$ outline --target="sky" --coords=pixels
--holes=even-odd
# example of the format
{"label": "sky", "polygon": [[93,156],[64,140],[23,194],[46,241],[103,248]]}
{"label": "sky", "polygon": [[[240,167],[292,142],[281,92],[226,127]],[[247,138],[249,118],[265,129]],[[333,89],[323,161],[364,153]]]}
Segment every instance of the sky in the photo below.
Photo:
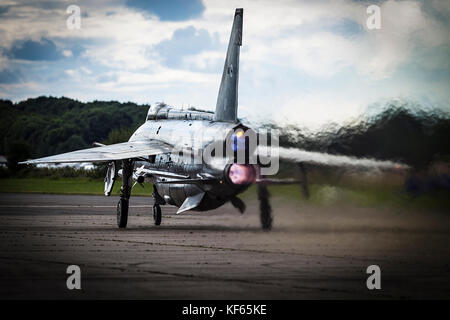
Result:
{"label": "sky", "polygon": [[[82,101],[113,100],[152,104],[162,102],[178,107],[193,106],[214,111],[235,8],[244,8],[243,44],[241,48],[238,116],[253,121],[276,121],[282,124],[296,124],[314,129],[330,122],[336,123],[347,122],[379,109],[390,101],[411,101],[425,108],[439,108],[450,113],[450,1],[443,0],[417,1],[354,1],[346,0],[324,1],[283,1],[135,0],[62,1],[44,0],[0,0],[0,99],[9,99],[15,102],[42,95],[65,96]],[[375,3],[380,9],[380,29],[370,29],[366,24],[372,13],[366,9]],[[80,28],[69,28],[67,22],[74,12],[66,10],[72,5],[80,7]]]}

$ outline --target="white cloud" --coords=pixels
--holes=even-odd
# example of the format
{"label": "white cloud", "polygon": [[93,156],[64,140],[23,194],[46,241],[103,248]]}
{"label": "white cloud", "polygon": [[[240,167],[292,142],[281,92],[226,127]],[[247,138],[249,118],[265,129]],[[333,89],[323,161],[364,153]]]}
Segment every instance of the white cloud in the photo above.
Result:
{"label": "white cloud", "polygon": [[70,50],[63,50],[62,53],[65,57],[72,57],[73,55],[72,51]]}
{"label": "white cloud", "polygon": [[68,69],[64,71],[66,72],[65,73],[70,76],[72,77],[76,75],[77,74],[77,70],[72,69]]}
{"label": "white cloud", "polygon": [[[414,55],[418,49],[426,49],[432,53],[435,47],[449,46],[448,27],[426,12],[421,1],[386,1],[381,3],[382,29],[370,31],[365,28],[367,3],[347,0],[329,1],[268,1],[204,1],[205,10],[202,16],[191,20],[173,22],[160,20],[130,9],[119,1],[81,2],[82,21],[80,30],[68,30],[65,23],[67,3],[55,2],[51,9],[44,9],[37,4],[13,6],[3,17],[0,26],[0,48],[8,50],[16,40],[32,39],[36,41],[42,38],[55,39],[58,48],[67,59],[75,59],[77,54],[70,46],[71,40],[83,40],[82,65],[59,65],[60,72],[70,76],[57,83],[41,84],[43,95],[55,91],[62,95],[67,87],[72,97],[95,99],[96,95],[112,99],[141,102],[152,100],[163,100],[171,104],[186,104],[214,107],[225,55],[223,48],[228,41],[234,9],[244,6],[244,30],[241,57],[241,113],[250,116],[266,112],[269,119],[274,109],[278,119],[293,119],[314,125],[329,120],[343,120],[358,114],[366,105],[379,99],[417,93],[424,96],[433,94],[449,100],[449,94],[444,92],[449,83],[439,82],[433,84],[433,89],[425,80],[417,78],[410,80],[396,76],[402,67],[413,64],[432,70],[442,67],[446,60]],[[159,42],[170,39],[175,31],[190,26],[219,35],[221,47],[182,57],[182,69],[170,68],[163,65],[163,59],[155,49]],[[450,13],[448,2],[435,0],[430,4],[441,12]],[[351,28],[362,27],[353,34],[336,28],[346,23]],[[0,55],[0,71],[13,62]],[[8,96],[14,100],[27,94],[25,85],[22,93]],[[0,93],[8,97],[5,85],[0,85]],[[33,87],[28,94],[37,93],[39,88]],[[343,86],[341,81],[350,81],[353,85]],[[266,90],[273,81],[273,90]],[[290,75],[279,74],[290,70]]]}
{"label": "white cloud", "polygon": [[92,71],[91,70],[87,68],[82,66],[81,68],[80,66],[80,70],[85,74],[90,75],[92,74]]}

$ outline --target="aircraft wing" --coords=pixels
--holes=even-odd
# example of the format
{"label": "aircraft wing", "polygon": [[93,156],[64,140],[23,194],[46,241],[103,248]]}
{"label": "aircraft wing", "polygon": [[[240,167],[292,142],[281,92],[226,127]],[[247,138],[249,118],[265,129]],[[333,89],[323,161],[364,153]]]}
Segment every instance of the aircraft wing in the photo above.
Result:
{"label": "aircraft wing", "polygon": [[53,163],[64,163],[87,162],[102,162],[135,158],[158,154],[172,151],[172,146],[157,140],[149,140],[147,141],[137,141],[127,142],[79,150],[47,157],[20,162],[20,164],[30,164]]}
{"label": "aircraft wing", "polygon": [[258,154],[264,158],[266,156],[279,156],[279,158],[287,161],[308,163],[332,166],[353,167],[380,168],[378,169],[406,169],[409,167],[404,164],[392,161],[387,161],[368,158],[359,158],[350,156],[336,155],[327,153],[315,152],[294,148],[283,148],[285,147],[274,148],[258,146]]}

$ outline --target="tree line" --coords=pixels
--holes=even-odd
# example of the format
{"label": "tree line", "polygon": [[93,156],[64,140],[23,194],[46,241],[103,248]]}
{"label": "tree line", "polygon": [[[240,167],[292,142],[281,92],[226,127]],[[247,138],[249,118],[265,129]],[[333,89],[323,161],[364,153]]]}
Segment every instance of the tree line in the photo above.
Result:
{"label": "tree line", "polygon": [[[0,126],[3,140],[0,144],[0,154],[7,155],[10,167],[15,168],[15,162],[26,159],[41,157],[90,147],[95,140],[108,144],[127,141],[135,129],[144,122],[149,105],[139,105],[131,102],[123,103],[115,101],[95,101],[86,103],[63,97],[39,97],[15,103],[8,100],[0,100]],[[397,160],[408,164],[419,170],[426,167],[435,160],[448,161],[450,154],[450,118],[447,113],[436,110],[425,111],[419,106],[412,107],[408,102],[390,102],[377,114],[343,126],[331,126],[317,132],[310,132],[293,125],[282,127],[274,123],[264,124],[263,127],[277,128],[280,132],[280,145],[290,147],[295,147],[313,151],[317,151],[361,157],[370,157],[381,159]]]}
{"label": "tree line", "polygon": [[90,147],[94,141],[112,143],[126,141],[134,130],[144,122],[149,105],[139,105],[131,102],[123,103],[115,101],[95,101],[86,103],[63,97],[59,98],[53,97],[40,97],[14,103],[8,100],[0,100],[0,125],[2,132],[2,143],[0,143],[0,153],[7,156],[9,164],[13,167],[15,162],[29,158],[41,157]]}

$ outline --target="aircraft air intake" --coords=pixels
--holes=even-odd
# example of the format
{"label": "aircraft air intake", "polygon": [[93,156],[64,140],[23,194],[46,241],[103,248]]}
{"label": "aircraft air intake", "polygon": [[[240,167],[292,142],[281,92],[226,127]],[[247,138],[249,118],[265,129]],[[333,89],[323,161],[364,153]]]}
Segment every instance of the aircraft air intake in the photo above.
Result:
{"label": "aircraft air intake", "polygon": [[215,120],[218,121],[237,122],[238,94],[239,70],[239,61],[240,47],[242,43],[243,13],[243,8],[238,8],[235,12],[234,20],[228,47],[218,96],[216,105],[215,116]]}

